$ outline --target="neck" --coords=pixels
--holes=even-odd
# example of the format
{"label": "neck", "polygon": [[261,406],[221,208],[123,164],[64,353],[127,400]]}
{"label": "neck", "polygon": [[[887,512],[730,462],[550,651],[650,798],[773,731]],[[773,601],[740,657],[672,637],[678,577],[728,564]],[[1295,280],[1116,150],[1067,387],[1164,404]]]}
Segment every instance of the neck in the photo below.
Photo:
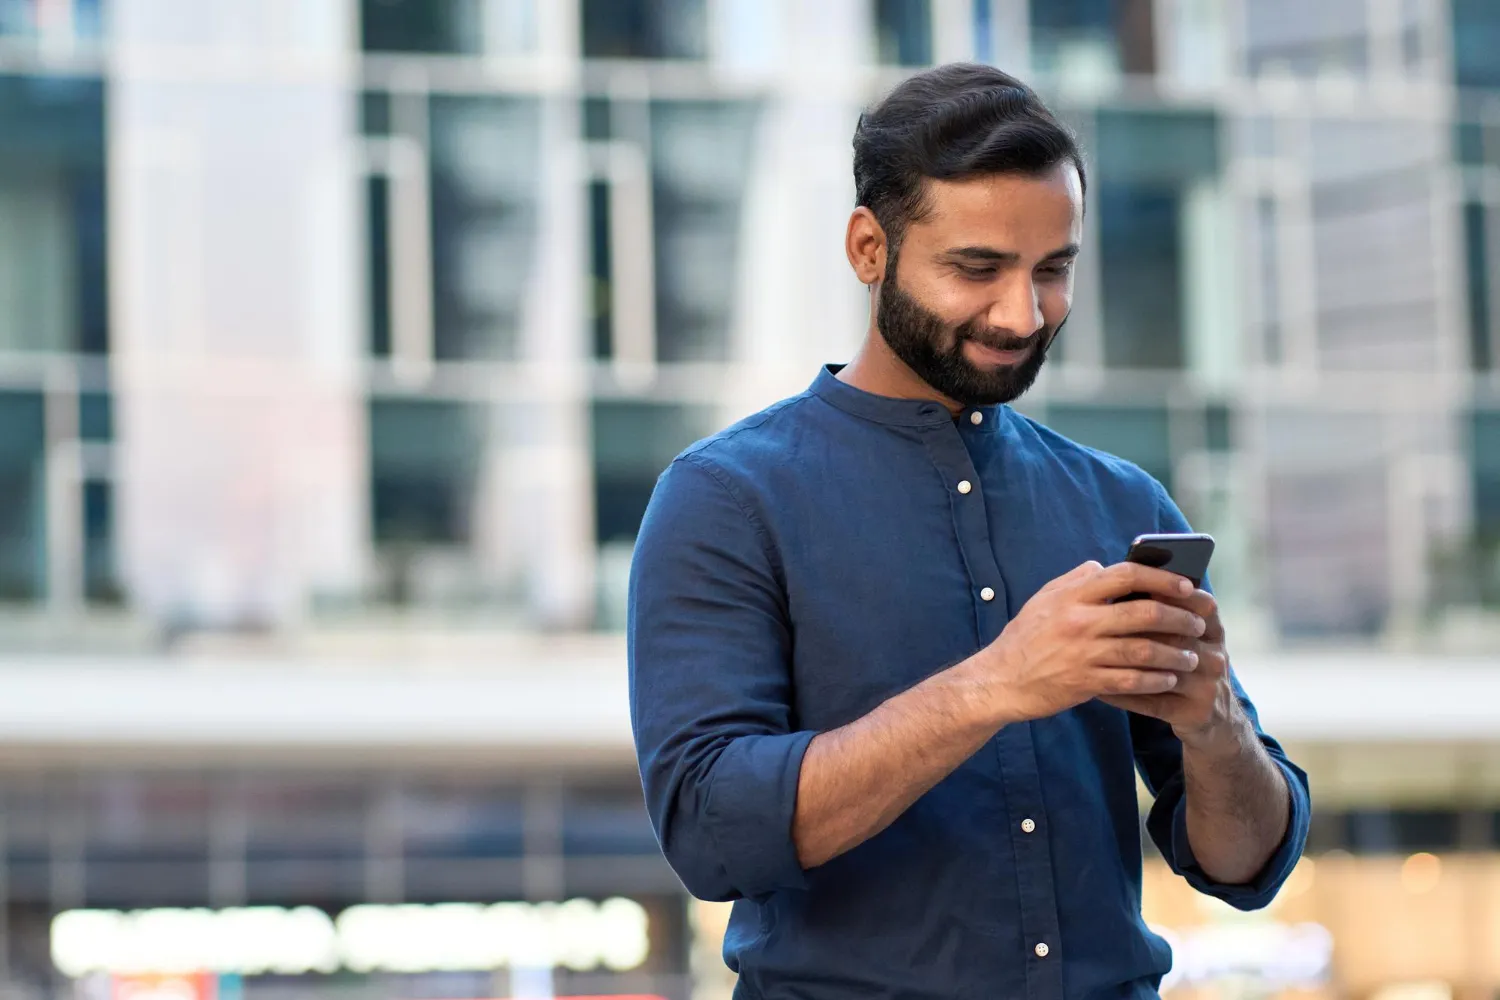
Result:
{"label": "neck", "polygon": [[929,400],[943,405],[956,417],[964,411],[963,406],[935,390],[912,371],[891,349],[872,321],[861,346],[851,361],[836,375],[841,381],[872,394],[896,399]]}

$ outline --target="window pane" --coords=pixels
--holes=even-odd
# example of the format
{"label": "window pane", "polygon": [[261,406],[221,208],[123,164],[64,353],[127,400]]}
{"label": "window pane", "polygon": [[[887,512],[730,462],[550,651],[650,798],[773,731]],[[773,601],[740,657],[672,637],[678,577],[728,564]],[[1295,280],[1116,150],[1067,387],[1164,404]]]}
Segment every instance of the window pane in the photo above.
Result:
{"label": "window pane", "polygon": [[41,598],[44,588],[44,541],[42,460],[44,445],[43,399],[38,392],[2,392],[0,396],[0,601],[33,600]]}
{"label": "window pane", "polygon": [[1097,115],[1096,154],[1099,178],[1123,182],[1180,184],[1219,173],[1220,118],[1213,111],[1138,111],[1105,108]]}
{"label": "window pane", "polygon": [[99,81],[74,78],[0,76],[0,243],[0,350],[104,351],[107,344],[107,295],[103,85]]}
{"label": "window pane", "polygon": [[1104,182],[1100,184],[1096,204],[1099,216],[1106,365],[1112,367],[1145,368],[1180,368],[1183,363],[1184,305],[1181,242],[1181,199],[1175,189],[1151,185]]}
{"label": "window pane", "polygon": [[932,63],[932,17],[930,0],[874,0],[874,19],[878,61],[885,64],[908,66],[924,66]]}
{"label": "window pane", "polygon": [[1111,0],[1030,0],[1031,42],[1033,63],[1041,73],[1059,75],[1070,79],[1084,77],[1109,79],[1117,76],[1122,68],[1115,17]]}
{"label": "window pane", "polygon": [[705,0],[582,0],[583,54],[590,58],[704,59],[706,55],[707,43]]}
{"label": "window pane", "polygon": [[1500,543],[1500,410],[1479,410],[1473,414],[1470,434],[1471,460],[1474,478],[1475,515],[1478,534],[1494,543]]}
{"label": "window pane", "polygon": [[434,353],[438,359],[504,359],[517,357],[521,318],[536,256],[537,222],[541,164],[540,103],[531,99],[438,95],[431,100],[431,161],[434,288]]}
{"label": "window pane", "polygon": [[1467,305],[1470,330],[1471,362],[1476,371],[1488,371],[1494,367],[1495,361],[1493,354],[1494,332],[1491,328],[1491,304],[1489,283],[1491,274],[1490,250],[1487,238],[1487,214],[1483,205],[1471,204],[1464,205],[1464,232],[1468,285]]}
{"label": "window pane", "polygon": [[365,51],[384,52],[451,54],[515,54],[533,50],[536,43],[536,0],[361,0],[362,45]]}
{"label": "window pane", "polygon": [[760,108],[748,102],[654,102],[651,110],[658,356],[661,361],[724,360],[728,355],[728,341],[738,269],[742,204],[754,151],[754,134]]}
{"label": "window pane", "polygon": [[1495,55],[1500,52],[1500,7],[1491,0],[1453,0],[1452,11],[1455,74],[1458,86],[1477,88],[1500,88],[1500,60]]}
{"label": "window pane", "polygon": [[480,446],[476,409],[462,404],[428,400],[373,400],[370,407],[373,525],[376,544],[464,543],[470,536],[470,510]]}

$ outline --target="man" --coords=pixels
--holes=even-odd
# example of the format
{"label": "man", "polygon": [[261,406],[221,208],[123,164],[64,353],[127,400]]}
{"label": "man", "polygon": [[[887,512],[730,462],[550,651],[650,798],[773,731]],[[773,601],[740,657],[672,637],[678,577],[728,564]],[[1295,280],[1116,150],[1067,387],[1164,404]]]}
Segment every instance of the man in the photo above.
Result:
{"label": "man", "polygon": [[[723,948],[741,999],[1153,997],[1171,961],[1169,948],[1142,923],[1136,767],[1156,798],[1146,826],[1168,862],[1197,888],[1244,910],[1267,905],[1300,856],[1310,813],[1306,777],[1259,728],[1255,711],[1230,672],[1214,597],[1170,572],[1119,562],[1135,534],[1189,530],[1164,488],[1134,465],[1073,443],[1005,406],[1030,386],[1069,312],[1084,209],[1085,169],[1073,140],[1026,86],[992,68],[955,65],[912,77],[860,120],[853,143],[857,202],[845,239],[850,264],[872,293],[871,327],[852,363],[822,371],[809,389],[687,450],[661,477],[641,529],[633,569],[629,623],[632,717],[648,807],[665,855],[693,895],[736,902]],[[1113,603],[1133,591],[1153,599]]]}

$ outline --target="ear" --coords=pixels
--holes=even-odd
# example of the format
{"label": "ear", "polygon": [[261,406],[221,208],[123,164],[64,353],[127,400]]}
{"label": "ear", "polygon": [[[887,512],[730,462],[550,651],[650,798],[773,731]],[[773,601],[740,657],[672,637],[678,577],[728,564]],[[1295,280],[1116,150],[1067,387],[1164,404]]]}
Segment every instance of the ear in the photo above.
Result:
{"label": "ear", "polygon": [[846,255],[858,279],[865,285],[873,285],[881,279],[885,273],[888,246],[885,232],[869,207],[860,206],[851,214],[846,233]]}

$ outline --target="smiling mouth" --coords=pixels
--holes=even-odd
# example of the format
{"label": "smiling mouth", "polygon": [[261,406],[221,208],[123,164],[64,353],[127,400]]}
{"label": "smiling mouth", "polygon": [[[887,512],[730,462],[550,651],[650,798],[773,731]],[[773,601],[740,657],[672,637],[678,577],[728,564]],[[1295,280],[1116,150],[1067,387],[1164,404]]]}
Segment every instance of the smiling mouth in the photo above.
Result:
{"label": "smiling mouth", "polygon": [[963,349],[970,361],[996,365],[1014,365],[1026,360],[1035,345],[1028,344],[1024,347],[1015,349],[1005,349],[993,347],[974,340],[967,340]]}

